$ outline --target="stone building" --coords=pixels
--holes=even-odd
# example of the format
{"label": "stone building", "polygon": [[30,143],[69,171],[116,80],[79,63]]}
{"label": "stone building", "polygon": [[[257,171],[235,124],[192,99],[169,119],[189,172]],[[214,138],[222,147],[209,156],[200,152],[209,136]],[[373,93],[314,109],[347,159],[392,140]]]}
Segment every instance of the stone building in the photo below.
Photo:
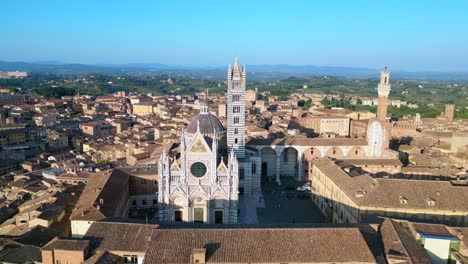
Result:
{"label": "stone building", "polygon": [[171,154],[164,151],[159,162],[159,178],[160,222],[186,222],[219,223],[237,223],[238,175],[239,168],[237,158],[232,150],[228,156],[220,150],[226,132],[220,121],[209,112],[207,103],[203,101],[200,114],[193,119],[183,133],[178,151],[172,150]]}
{"label": "stone building", "polygon": [[220,120],[210,112],[208,102],[203,100],[200,104],[200,114],[195,116],[181,134],[180,144],[171,148],[163,153],[159,161],[159,187],[160,221],[165,222],[187,222],[224,223],[228,224],[237,223],[238,203],[239,195],[249,195],[260,188],[260,160],[255,153],[245,149],[245,80],[246,76],[245,67],[241,70],[236,57],[233,68],[228,67],[228,78],[227,129],[224,128]]}
{"label": "stone building", "polygon": [[319,135],[332,133],[338,136],[349,136],[350,130],[350,119],[346,117],[332,116],[306,116],[304,117],[300,117],[296,120],[300,126],[304,128],[313,130],[313,134]]}
{"label": "stone building", "polygon": [[352,119],[350,123],[350,137],[355,138],[366,138],[367,133],[367,129],[369,120],[358,120]]}
{"label": "stone building", "polygon": [[328,157],[314,161],[311,178],[313,198],[315,202],[326,216],[327,221],[335,223],[373,223],[380,222],[382,216],[409,220],[414,221],[440,223],[457,226],[464,226],[468,224],[468,207],[466,203],[468,199],[468,185],[447,181],[414,180],[402,179],[392,179],[373,177],[363,169],[356,173],[343,167],[341,163],[335,162]]}
{"label": "stone building", "polygon": [[258,90],[256,87],[255,90],[247,90],[246,93],[246,102],[247,102],[251,104],[255,102],[256,100],[257,102],[258,94]]}
{"label": "stone building", "polygon": [[125,217],[127,208],[129,193],[129,175],[119,170],[115,170],[111,171],[107,171],[94,175],[94,177],[90,178],[73,211],[70,216],[72,237],[81,238],[89,228],[93,222],[101,220],[110,217]]}

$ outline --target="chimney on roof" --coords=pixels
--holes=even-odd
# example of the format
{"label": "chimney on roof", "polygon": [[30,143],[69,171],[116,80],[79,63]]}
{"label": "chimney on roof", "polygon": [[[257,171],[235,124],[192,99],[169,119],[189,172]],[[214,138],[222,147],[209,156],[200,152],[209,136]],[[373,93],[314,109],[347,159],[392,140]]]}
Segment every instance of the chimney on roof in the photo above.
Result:
{"label": "chimney on roof", "polygon": [[191,258],[191,264],[205,264],[206,262],[206,248],[201,248],[197,249],[193,249],[192,251]]}

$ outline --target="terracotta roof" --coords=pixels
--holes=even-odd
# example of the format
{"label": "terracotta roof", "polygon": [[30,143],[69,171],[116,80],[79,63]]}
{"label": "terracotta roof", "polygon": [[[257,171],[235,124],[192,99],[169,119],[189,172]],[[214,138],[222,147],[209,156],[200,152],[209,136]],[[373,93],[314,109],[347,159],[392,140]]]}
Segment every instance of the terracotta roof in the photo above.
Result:
{"label": "terracotta roof", "polygon": [[[384,245],[385,253],[387,257],[387,261],[391,261],[388,259],[404,261],[405,260],[409,260],[415,264],[428,264],[432,263],[431,259],[424,248],[418,244],[411,234],[408,228],[403,226],[401,222],[396,222],[390,219],[385,219],[381,226],[380,230],[382,237],[382,241]],[[407,262],[401,262],[404,263],[409,263]]]}
{"label": "terracotta roof", "polygon": [[[115,195],[125,193],[125,188],[128,188],[129,175],[121,170],[115,169],[111,171],[106,171],[99,173],[90,178],[77,203],[70,217],[70,220],[86,220],[91,221],[100,220],[109,217],[115,216],[117,205],[120,199],[116,199]],[[96,204],[99,204],[99,210],[96,205]],[[103,203],[100,202],[102,198]]]}
{"label": "terracotta roof", "polygon": [[124,258],[120,256],[116,255],[106,251],[107,252],[103,252],[95,254],[91,257],[82,263],[84,264],[107,264],[124,263]]}
{"label": "terracotta roof", "polygon": [[[396,179],[372,178],[367,175],[363,175],[352,177],[343,170],[329,158],[322,158],[314,161],[314,166],[321,171],[332,181],[340,187],[347,195],[351,199],[360,206],[411,209],[440,210],[461,211],[468,211],[468,194],[468,187],[452,185],[450,181],[437,181]],[[365,192],[365,195],[356,196],[357,192]],[[400,202],[402,197],[407,201],[404,203]]]}
{"label": "terracotta roof", "polygon": [[61,239],[60,240],[57,236],[43,247],[42,246],[42,250],[56,250],[79,251],[84,251],[88,249],[90,245],[90,241],[86,240]]}
{"label": "terracotta roof", "polygon": [[400,160],[396,158],[394,159],[385,159],[373,158],[371,159],[341,159],[340,161],[344,162],[342,163],[358,166],[366,165],[377,166],[383,165],[392,166],[400,166],[404,165],[400,162]]}
{"label": "terracotta roof", "polygon": [[161,263],[189,263],[192,250],[206,248],[206,263],[273,263],[290,262],[299,263],[322,262],[345,262],[376,263],[374,258],[358,228],[305,228],[265,229],[227,229],[158,229],[155,236],[152,240],[145,257],[144,264]]}
{"label": "terracotta roof", "polygon": [[101,124],[97,122],[88,122],[86,123],[81,123],[80,126],[94,126],[92,127],[96,126],[98,126]]}
{"label": "terracotta roof", "polygon": [[[139,252],[145,252],[149,242],[155,239],[154,237],[154,233],[157,227],[156,225],[150,225],[130,223],[108,222],[94,222],[90,227],[83,238],[91,241],[92,247],[96,249],[97,252],[114,251]],[[125,244],[121,242],[125,240]]]}
{"label": "terracotta roof", "polygon": [[416,223],[412,223],[412,225],[417,232],[426,235],[446,236],[453,236],[448,230],[445,225],[436,224]]}

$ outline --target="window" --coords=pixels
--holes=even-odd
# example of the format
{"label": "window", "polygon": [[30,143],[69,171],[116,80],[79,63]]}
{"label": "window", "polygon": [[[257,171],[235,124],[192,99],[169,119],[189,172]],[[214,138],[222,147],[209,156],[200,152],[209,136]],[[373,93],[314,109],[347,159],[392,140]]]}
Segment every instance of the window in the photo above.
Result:
{"label": "window", "polygon": [[204,176],[206,176],[205,175],[207,171],[207,167],[201,162],[195,162],[191,167],[190,169],[191,173],[194,177],[200,178]]}
{"label": "window", "polygon": [[256,174],[256,163],[252,163],[252,174]]}
{"label": "window", "polygon": [[238,128],[235,128],[234,130],[234,134],[236,134],[237,136],[238,132]]}
{"label": "window", "polygon": [[141,180],[141,184],[146,185],[146,181],[147,180],[143,179]]}
{"label": "window", "polygon": [[235,142],[233,143],[238,144],[238,140],[239,139],[235,138]]}
{"label": "window", "polygon": [[239,106],[233,106],[233,113],[240,113],[241,111],[241,107]]}
{"label": "window", "polygon": [[124,255],[124,263],[138,263],[138,257],[135,255]]}
{"label": "window", "polygon": [[234,117],[233,122],[234,120],[234,124],[239,124],[239,117]]}
{"label": "window", "polygon": [[194,208],[194,222],[197,223],[203,223],[204,221],[204,209],[202,208]]}
{"label": "window", "polygon": [[245,173],[244,168],[239,168],[239,179],[242,180],[244,179],[245,175]]}
{"label": "window", "polygon": [[183,212],[181,211],[176,211],[175,210],[174,215],[175,222],[182,222],[183,220]]}
{"label": "window", "polygon": [[232,97],[232,101],[235,102],[239,102],[240,100],[240,95],[233,95]]}
{"label": "window", "polygon": [[215,211],[215,224],[223,224],[223,211]]}
{"label": "window", "polygon": [[61,264],[61,260],[56,260],[56,264]]}
{"label": "window", "polygon": [[146,200],[142,200],[142,205],[147,205],[147,201]]}
{"label": "window", "polygon": [[136,206],[137,204],[136,200],[133,200],[132,203],[133,206]]}

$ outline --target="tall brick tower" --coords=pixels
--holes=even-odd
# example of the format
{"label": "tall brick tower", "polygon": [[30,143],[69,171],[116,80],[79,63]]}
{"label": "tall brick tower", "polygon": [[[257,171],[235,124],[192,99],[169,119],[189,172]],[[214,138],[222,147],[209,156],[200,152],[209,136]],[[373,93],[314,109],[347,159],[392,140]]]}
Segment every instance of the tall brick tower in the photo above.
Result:
{"label": "tall brick tower", "polygon": [[227,81],[228,86],[227,115],[228,124],[227,127],[227,143],[229,150],[233,149],[238,159],[241,159],[245,157],[245,100],[246,78],[245,66],[241,69],[238,63],[237,56],[233,68],[230,64],[228,68]]}
{"label": "tall brick tower", "polygon": [[449,121],[453,121],[454,120],[455,106],[454,104],[446,104],[445,107],[445,116]]}
{"label": "tall brick tower", "polygon": [[381,71],[380,78],[380,82],[377,89],[378,91],[378,102],[377,115],[377,119],[381,121],[386,121],[387,117],[388,99],[389,94],[391,87],[389,81],[390,77],[390,73],[387,68],[386,66],[385,69]]}

